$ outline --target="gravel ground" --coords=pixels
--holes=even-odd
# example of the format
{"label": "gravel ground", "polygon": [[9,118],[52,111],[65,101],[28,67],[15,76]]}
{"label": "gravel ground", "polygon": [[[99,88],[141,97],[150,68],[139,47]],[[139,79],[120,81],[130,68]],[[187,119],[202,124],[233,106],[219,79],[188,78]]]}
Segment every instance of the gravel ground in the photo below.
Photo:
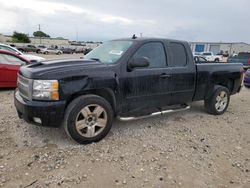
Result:
{"label": "gravel ground", "polygon": [[98,143],[87,145],[79,145],[69,139],[62,128],[50,128],[40,127],[28,124],[22,120],[18,119],[13,102],[13,90],[0,90],[0,187],[7,187],[123,187],[213,187],[237,187],[250,188],[250,182],[250,107],[250,90],[243,88],[240,94],[232,96],[230,105],[227,112],[220,116],[209,115],[203,111],[203,102],[193,103],[188,111],[173,113],[151,118],[127,122],[115,121],[111,130],[107,137]]}

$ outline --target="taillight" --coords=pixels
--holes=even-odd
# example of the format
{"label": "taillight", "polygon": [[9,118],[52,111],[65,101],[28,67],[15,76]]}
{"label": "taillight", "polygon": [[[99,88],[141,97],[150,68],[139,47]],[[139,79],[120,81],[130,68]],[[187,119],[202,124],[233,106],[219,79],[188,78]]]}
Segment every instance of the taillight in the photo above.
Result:
{"label": "taillight", "polygon": [[240,79],[242,82],[244,75],[244,71],[241,71],[241,75]]}
{"label": "taillight", "polygon": [[249,57],[247,64],[250,64],[250,59]]}

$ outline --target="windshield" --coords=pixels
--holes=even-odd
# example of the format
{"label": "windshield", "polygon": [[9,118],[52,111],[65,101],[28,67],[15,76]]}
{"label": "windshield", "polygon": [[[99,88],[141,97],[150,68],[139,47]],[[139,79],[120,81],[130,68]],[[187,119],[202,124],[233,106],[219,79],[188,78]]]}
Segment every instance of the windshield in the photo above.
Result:
{"label": "windshield", "polygon": [[90,52],[83,58],[88,59],[92,59],[100,61],[100,62],[109,64],[114,63],[125,53],[132,44],[134,42],[130,41],[110,41],[101,45]]}
{"label": "windshield", "polygon": [[203,53],[204,56],[209,56],[213,54],[210,53]]}
{"label": "windshield", "polygon": [[250,57],[250,53],[239,53],[238,56],[239,59],[249,59]]}

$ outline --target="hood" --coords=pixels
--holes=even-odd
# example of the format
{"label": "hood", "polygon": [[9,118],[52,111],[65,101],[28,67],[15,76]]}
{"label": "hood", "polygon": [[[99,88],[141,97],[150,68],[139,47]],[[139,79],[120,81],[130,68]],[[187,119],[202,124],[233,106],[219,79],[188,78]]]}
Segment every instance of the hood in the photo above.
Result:
{"label": "hood", "polygon": [[75,59],[77,60],[72,59],[69,59],[65,60],[54,60],[46,61],[38,63],[33,63],[29,65],[20,67],[20,73],[24,76],[28,78],[35,79],[60,79],[70,77],[80,76],[84,75],[95,74],[102,74],[103,70],[108,67],[108,65],[100,62],[98,61],[93,60]]}
{"label": "hood", "polygon": [[20,56],[32,62],[38,62],[45,61],[45,58],[39,57],[39,56],[24,54],[23,54]]}

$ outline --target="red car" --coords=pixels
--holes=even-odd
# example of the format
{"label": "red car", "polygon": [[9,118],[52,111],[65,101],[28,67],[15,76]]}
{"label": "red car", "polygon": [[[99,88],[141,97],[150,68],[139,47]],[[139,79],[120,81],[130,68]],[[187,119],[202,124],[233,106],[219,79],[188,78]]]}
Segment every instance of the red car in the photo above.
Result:
{"label": "red car", "polygon": [[29,61],[21,57],[15,53],[10,52],[2,50],[0,50],[0,88],[13,88],[17,86],[17,75],[19,71],[19,69],[21,65],[25,65],[30,63]]}

